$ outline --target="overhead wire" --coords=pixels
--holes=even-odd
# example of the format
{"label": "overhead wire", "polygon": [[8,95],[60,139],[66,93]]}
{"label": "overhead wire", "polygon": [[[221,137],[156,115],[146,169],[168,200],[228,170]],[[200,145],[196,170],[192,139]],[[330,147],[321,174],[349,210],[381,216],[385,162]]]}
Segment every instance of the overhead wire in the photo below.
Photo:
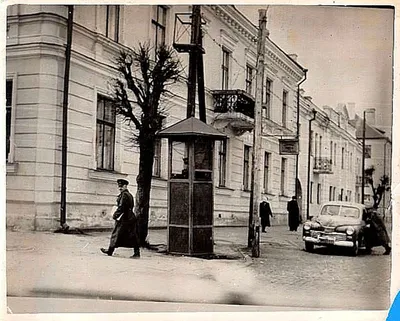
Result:
{"label": "overhead wire", "polygon": [[[247,73],[247,65],[245,66],[240,62],[232,55],[230,55],[230,58],[239,66],[241,70],[236,72],[233,77],[235,77],[233,81],[232,86],[234,86],[239,78],[241,76]],[[219,48],[224,49],[225,47],[214,38],[211,36],[207,30],[203,28],[204,34],[208,36],[210,40],[212,40],[214,44],[218,46]],[[271,95],[283,103],[283,99],[272,91],[270,91],[270,95]],[[181,61],[179,61],[179,62],[182,67],[185,74],[184,78],[187,80],[188,79],[188,75]],[[256,72],[252,75],[251,80],[252,84],[253,83],[256,77]],[[256,50],[257,49],[255,44],[251,44],[251,48]],[[188,29],[184,29],[184,32],[188,34],[190,36]],[[263,92],[265,88],[264,80],[263,81]],[[268,13],[269,6],[268,4],[266,9]]]}

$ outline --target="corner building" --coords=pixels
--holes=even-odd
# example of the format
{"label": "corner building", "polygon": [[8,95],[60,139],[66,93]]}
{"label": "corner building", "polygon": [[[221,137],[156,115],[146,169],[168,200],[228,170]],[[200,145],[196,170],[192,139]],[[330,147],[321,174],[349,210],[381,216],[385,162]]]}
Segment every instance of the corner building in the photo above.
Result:
{"label": "corner building", "polygon": [[[76,5],[74,11],[71,64],[69,85],[67,191],[67,222],[70,226],[84,228],[113,226],[110,211],[117,195],[116,180],[122,178],[129,180],[131,192],[136,193],[135,184],[139,161],[138,149],[129,144],[130,130],[113,111],[109,82],[118,75],[113,60],[121,50],[126,50],[148,40],[153,46],[160,43],[173,44],[175,13],[191,12],[191,6],[168,6]],[[59,226],[61,185],[62,104],[63,97],[65,53],[68,7],[63,5],[18,5],[9,6],[7,10],[6,79],[7,141],[7,228],[51,231]],[[254,116],[256,49],[257,28],[233,6],[210,5],[202,7],[205,34],[203,38],[206,94],[207,122],[227,135],[229,140],[216,146],[214,164],[214,225],[248,225]],[[298,84],[305,78],[305,69],[297,63],[295,57],[284,52],[268,37],[266,41],[265,80],[263,86],[263,147],[262,193],[268,196],[278,224],[287,224],[286,203],[296,191],[296,156],[279,154],[279,137],[295,137],[296,131]],[[150,226],[167,226],[167,141],[161,139],[156,147],[150,207]],[[186,117],[187,67],[181,82],[170,88],[176,95],[167,102],[169,114],[164,123],[165,128]],[[188,54],[178,54],[184,66],[188,65]],[[189,34],[182,33],[180,42],[189,42]],[[303,159],[299,156],[299,172],[303,173]],[[302,117],[306,119],[308,114],[302,106]],[[302,126],[301,141],[304,146],[303,130],[307,126]]]}

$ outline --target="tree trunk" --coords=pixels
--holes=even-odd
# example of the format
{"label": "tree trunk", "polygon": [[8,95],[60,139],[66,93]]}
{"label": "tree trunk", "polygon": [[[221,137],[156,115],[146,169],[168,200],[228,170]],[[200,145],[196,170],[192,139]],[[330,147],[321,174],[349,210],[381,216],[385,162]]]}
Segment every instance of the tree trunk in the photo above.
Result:
{"label": "tree trunk", "polygon": [[149,210],[151,186],[153,165],[154,149],[153,147],[154,143],[151,139],[143,139],[140,145],[140,149],[139,172],[137,176],[136,211],[138,218],[140,246],[146,246],[146,240],[148,233]]}

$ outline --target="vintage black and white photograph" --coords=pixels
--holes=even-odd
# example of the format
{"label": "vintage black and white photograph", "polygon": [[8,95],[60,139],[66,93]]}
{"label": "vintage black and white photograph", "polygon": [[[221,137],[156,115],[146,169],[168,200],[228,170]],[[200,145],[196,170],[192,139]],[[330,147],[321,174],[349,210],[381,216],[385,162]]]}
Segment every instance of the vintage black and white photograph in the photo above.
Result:
{"label": "vintage black and white photograph", "polygon": [[358,311],[365,321],[372,317],[371,311],[383,311],[382,321],[391,305],[391,288],[393,224],[393,186],[392,143],[395,10],[394,6],[237,4],[88,4],[25,3],[6,6],[5,84],[6,214],[6,301],[8,314],[76,313]]}

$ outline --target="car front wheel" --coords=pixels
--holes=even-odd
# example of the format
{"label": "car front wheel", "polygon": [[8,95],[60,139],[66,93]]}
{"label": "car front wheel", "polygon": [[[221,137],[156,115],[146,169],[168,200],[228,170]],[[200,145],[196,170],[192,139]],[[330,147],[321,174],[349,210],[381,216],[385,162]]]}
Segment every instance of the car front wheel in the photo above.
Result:
{"label": "car front wheel", "polygon": [[308,252],[313,252],[314,248],[314,244],[310,242],[305,242],[305,250]]}

